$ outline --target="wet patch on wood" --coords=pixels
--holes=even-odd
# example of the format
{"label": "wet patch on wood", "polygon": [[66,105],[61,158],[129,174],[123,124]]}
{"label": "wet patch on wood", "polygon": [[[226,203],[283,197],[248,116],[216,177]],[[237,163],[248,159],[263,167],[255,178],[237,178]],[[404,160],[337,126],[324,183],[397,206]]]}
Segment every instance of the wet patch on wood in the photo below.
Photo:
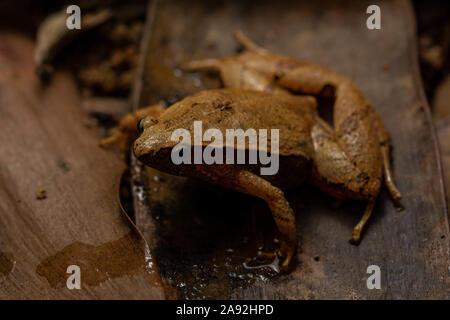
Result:
{"label": "wet patch on wood", "polygon": [[[144,273],[150,277],[152,283],[156,286],[160,286],[152,257],[150,256],[145,247],[135,247],[134,243],[141,241],[132,233],[130,233],[115,241],[108,242],[99,246],[95,246],[79,242],[72,243],[57,253],[43,260],[36,268],[36,273],[41,276],[46,278],[50,285],[55,288],[65,286],[68,275],[66,271],[68,266],[73,265],[79,266],[81,271],[83,283],[92,286],[97,286],[106,281],[112,279],[126,276],[130,277]],[[129,246],[134,247],[136,255],[128,255]]]}

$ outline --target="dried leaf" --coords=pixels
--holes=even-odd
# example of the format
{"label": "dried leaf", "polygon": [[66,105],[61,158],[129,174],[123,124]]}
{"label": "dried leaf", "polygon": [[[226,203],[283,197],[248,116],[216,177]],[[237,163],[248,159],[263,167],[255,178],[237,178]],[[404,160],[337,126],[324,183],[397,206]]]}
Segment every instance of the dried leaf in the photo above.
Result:
{"label": "dried leaf", "polygon": [[50,72],[52,69],[50,65],[51,61],[61,48],[72,41],[83,32],[85,32],[107,21],[113,15],[108,9],[104,9],[94,13],[86,13],[82,14],[82,28],[79,30],[69,30],[66,25],[66,20],[69,16],[65,10],[49,15],[41,24],[37,32],[37,43],[34,52],[34,58],[38,75],[43,75]]}

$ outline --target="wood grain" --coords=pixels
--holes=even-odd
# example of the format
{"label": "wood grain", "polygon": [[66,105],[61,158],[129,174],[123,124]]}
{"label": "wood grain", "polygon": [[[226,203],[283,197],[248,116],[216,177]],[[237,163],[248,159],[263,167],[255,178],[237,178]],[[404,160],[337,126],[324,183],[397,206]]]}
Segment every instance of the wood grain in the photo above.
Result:
{"label": "wood grain", "polygon": [[[32,55],[34,42],[21,36],[9,33],[0,33],[0,281],[0,299],[120,299],[164,299],[164,293],[155,264],[146,244],[122,216],[117,200],[118,184],[124,166],[117,156],[98,147],[98,137],[95,132],[84,125],[87,119],[82,111],[80,98],[74,81],[68,74],[56,73],[49,86],[43,86],[35,76]],[[70,290],[66,287],[67,267],[72,264],[81,266],[81,290]]]}

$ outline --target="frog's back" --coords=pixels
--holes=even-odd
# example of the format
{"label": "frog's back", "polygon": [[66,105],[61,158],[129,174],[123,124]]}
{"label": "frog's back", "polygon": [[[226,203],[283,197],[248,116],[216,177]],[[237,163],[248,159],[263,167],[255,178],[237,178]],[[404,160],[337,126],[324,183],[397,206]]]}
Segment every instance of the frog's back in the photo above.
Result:
{"label": "frog's back", "polygon": [[[251,90],[233,89],[218,89],[204,91],[189,97],[173,105],[159,118],[166,130],[171,131],[181,128],[188,129],[193,137],[194,121],[202,121],[202,131],[212,128],[219,129],[225,138],[227,129],[240,129],[244,130],[253,129],[258,133],[260,129],[267,129],[268,149],[271,150],[271,142],[270,129],[279,129],[279,154],[283,156],[301,156],[309,158],[313,151],[310,135],[310,130],[316,106],[315,98],[305,96],[296,96],[285,94],[273,94]],[[205,141],[205,145],[210,143]]]}

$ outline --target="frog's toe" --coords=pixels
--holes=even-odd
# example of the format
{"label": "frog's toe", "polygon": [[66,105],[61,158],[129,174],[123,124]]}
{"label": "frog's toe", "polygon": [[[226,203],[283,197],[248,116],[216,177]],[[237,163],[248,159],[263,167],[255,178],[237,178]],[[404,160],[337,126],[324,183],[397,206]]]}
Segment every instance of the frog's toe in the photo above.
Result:
{"label": "frog's toe", "polygon": [[260,259],[272,260],[275,259],[276,255],[276,253],[271,252],[267,252],[259,251],[257,253],[257,258]]}
{"label": "frog's toe", "polygon": [[355,245],[359,245],[360,241],[361,241],[361,237],[359,232],[355,232],[355,230],[352,234],[351,238],[349,239],[349,243]]}
{"label": "frog's toe", "polygon": [[280,264],[280,268],[281,272],[286,273],[289,271],[290,261],[290,259],[286,259]]}
{"label": "frog's toe", "polygon": [[284,258],[281,263],[280,266],[280,270],[283,272],[288,272],[291,262],[295,252],[295,245],[289,244],[288,242],[284,241],[283,241],[280,248],[279,253],[280,258]]}

